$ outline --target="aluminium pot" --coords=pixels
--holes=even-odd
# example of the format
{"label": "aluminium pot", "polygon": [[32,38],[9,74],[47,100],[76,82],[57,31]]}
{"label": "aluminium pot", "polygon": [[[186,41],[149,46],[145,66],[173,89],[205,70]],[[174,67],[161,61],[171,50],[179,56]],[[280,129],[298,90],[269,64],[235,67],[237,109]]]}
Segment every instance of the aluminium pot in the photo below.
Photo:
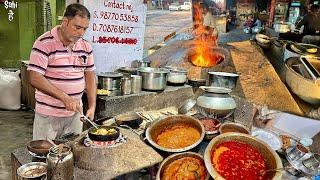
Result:
{"label": "aluminium pot", "polygon": [[227,88],[219,87],[206,86],[202,86],[199,88],[205,91],[205,93],[197,98],[197,104],[199,112],[204,116],[212,118],[224,119],[232,115],[236,107],[236,103],[235,101],[230,95],[231,90]]}
{"label": "aluminium pot", "polygon": [[169,72],[167,69],[159,68],[141,67],[142,68],[138,68],[138,76],[139,74],[142,78],[142,89],[146,90],[155,91],[160,91],[165,89],[166,88],[167,80],[167,76]]}
{"label": "aluminium pot", "polygon": [[142,61],[137,61],[138,68],[141,67],[150,67],[151,63],[150,61],[140,60]]}
{"label": "aluminium pot", "polygon": [[124,76],[120,73],[112,72],[104,72],[106,73],[101,73],[97,75],[98,77],[98,88],[100,88],[113,91],[114,90],[120,90],[121,80],[121,78]]}
{"label": "aluminium pot", "polygon": [[222,87],[231,89],[235,88],[237,81],[237,80],[239,76],[238,74],[223,72],[208,72],[209,78],[209,86],[220,87]]}

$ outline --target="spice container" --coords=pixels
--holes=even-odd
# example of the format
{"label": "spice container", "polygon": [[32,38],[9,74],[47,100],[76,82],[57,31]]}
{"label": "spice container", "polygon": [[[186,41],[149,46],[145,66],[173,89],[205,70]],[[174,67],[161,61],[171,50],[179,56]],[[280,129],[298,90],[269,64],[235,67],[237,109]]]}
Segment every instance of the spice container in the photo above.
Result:
{"label": "spice container", "polygon": [[131,93],[134,94],[140,93],[142,88],[142,77],[138,75],[131,75]]}

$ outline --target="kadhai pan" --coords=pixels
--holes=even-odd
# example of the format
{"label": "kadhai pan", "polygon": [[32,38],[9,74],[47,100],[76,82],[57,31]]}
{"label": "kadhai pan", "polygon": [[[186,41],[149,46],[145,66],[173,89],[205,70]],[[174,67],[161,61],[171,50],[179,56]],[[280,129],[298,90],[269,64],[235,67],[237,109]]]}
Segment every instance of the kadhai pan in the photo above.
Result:
{"label": "kadhai pan", "polygon": [[[117,139],[120,135],[120,129],[116,127],[112,126],[98,126],[98,128],[97,130],[95,127],[91,127],[88,131],[88,135],[91,140],[96,141],[112,141]],[[106,134],[97,134],[98,129],[103,129],[105,129],[107,131],[114,129],[115,131],[114,133]]]}

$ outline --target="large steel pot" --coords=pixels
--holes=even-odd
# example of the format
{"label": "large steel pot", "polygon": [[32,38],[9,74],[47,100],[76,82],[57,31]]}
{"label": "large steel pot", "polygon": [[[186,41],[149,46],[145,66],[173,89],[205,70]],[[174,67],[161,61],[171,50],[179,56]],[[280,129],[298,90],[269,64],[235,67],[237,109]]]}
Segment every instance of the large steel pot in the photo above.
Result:
{"label": "large steel pot", "polygon": [[[313,80],[310,76],[306,69],[299,59],[299,57],[293,57],[287,59],[285,64],[286,66],[286,82],[292,92],[306,102],[307,102],[314,105],[320,105],[320,85],[317,80]],[[320,69],[320,58],[307,58],[308,61],[312,64],[313,64],[316,69]]]}
{"label": "large steel pot", "polygon": [[[320,47],[316,46],[316,45],[300,43],[293,43],[289,42],[285,45],[284,50],[283,59],[285,62],[288,58],[295,57],[299,57],[303,55],[303,56],[310,57],[320,57]],[[301,46],[307,49],[312,48],[313,48],[317,49],[317,53],[311,53],[305,52],[291,48],[294,47],[296,45]]]}
{"label": "large steel pot", "polygon": [[238,74],[223,72],[208,72],[209,78],[209,85],[211,86],[218,87],[222,87],[232,89],[236,86],[237,80],[239,76]]}
{"label": "large steel pot", "polygon": [[[147,128],[146,133],[146,137],[149,143],[156,148],[163,151],[168,152],[182,152],[187,151],[194,148],[201,143],[205,135],[205,132],[204,127],[200,121],[190,116],[182,115],[175,115],[171,116],[168,116],[161,119],[157,120],[154,122]],[[159,134],[163,132],[166,128],[171,127],[177,124],[183,124],[181,123],[190,125],[192,127],[196,128],[201,134],[199,140],[197,141],[193,144],[189,146],[183,148],[175,149],[166,148],[161,146],[156,143],[156,140]]]}
{"label": "large steel pot", "polygon": [[121,79],[123,75],[121,73],[111,72],[104,72],[106,73],[101,73],[97,75],[98,77],[98,87],[101,88],[109,90],[120,90],[121,80]]}
{"label": "large steel pot", "polygon": [[[228,133],[222,134],[212,139],[206,148],[204,155],[205,164],[207,169],[211,176],[215,179],[224,179],[215,169],[212,164],[212,151],[220,144],[224,142],[231,141],[236,141],[245,143],[250,145],[256,148],[261,154],[265,160],[266,161],[267,169],[278,169],[283,167],[281,160],[277,153],[266,144],[260,140],[249,135],[243,134],[244,133],[240,133],[230,132],[232,133]],[[268,172],[269,178],[273,180],[281,180],[282,174],[281,170],[276,172],[270,171],[272,172]]]}
{"label": "large steel pot", "polygon": [[166,88],[167,80],[167,75],[169,72],[167,69],[157,68],[144,67],[138,69],[138,75],[142,76],[142,89],[146,90],[157,91],[163,90]]}

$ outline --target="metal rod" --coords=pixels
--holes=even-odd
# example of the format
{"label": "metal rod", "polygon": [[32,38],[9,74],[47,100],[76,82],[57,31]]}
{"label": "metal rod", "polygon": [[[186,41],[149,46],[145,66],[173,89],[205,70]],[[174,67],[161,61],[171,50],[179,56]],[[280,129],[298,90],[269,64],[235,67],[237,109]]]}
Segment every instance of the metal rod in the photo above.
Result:
{"label": "metal rod", "polygon": [[93,126],[97,129],[98,129],[98,125],[93,122],[87,117],[83,115],[82,115],[85,120],[86,120]]}

